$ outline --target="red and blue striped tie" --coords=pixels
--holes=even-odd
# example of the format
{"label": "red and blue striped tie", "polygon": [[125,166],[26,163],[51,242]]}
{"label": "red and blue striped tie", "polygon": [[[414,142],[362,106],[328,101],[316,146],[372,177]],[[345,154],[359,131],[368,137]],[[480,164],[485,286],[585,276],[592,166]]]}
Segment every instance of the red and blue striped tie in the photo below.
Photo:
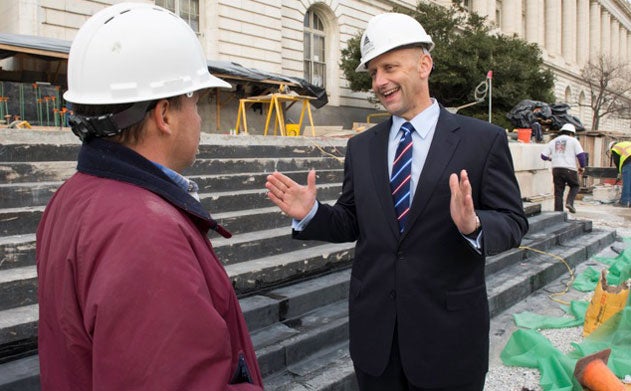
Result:
{"label": "red and blue striped tie", "polygon": [[404,232],[406,219],[410,209],[410,188],[413,144],[411,135],[414,129],[411,123],[405,122],[401,127],[403,134],[398,144],[392,168],[392,172],[390,182],[395,209],[400,228],[400,232]]}

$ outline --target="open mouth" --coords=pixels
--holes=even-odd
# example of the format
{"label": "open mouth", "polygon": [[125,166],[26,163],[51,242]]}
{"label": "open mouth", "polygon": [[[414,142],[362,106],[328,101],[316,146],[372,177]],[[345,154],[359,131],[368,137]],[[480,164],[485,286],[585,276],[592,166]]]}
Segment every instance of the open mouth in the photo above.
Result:
{"label": "open mouth", "polygon": [[381,92],[381,95],[386,98],[387,98],[400,90],[400,88],[399,87],[395,87]]}

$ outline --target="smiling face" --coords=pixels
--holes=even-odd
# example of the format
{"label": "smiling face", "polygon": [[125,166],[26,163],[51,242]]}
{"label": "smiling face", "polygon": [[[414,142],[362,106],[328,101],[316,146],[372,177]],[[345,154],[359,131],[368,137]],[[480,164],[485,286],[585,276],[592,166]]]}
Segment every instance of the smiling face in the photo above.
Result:
{"label": "smiling face", "polygon": [[373,91],[388,112],[409,120],[431,105],[428,84],[428,80],[432,65],[431,56],[423,51],[420,47],[411,47],[392,50],[372,59],[368,64],[368,71],[371,76]]}

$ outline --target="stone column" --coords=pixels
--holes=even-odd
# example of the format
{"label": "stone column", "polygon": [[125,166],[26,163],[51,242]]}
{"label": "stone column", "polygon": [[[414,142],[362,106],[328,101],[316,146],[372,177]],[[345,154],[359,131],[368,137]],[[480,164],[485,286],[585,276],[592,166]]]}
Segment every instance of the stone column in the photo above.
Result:
{"label": "stone column", "polygon": [[611,32],[610,43],[610,52],[614,60],[616,61],[620,60],[619,46],[620,44],[620,25],[617,19],[612,16],[610,19],[610,28]]}
{"label": "stone column", "polygon": [[523,37],[521,29],[522,22],[521,17],[521,0],[503,0],[501,13],[502,17],[502,31],[509,35],[516,34]]}
{"label": "stone column", "polygon": [[577,57],[576,55],[577,64],[581,67],[585,65],[589,59],[590,53],[590,0],[578,0],[577,15]]}
{"label": "stone column", "polygon": [[572,64],[576,63],[577,38],[576,19],[577,10],[576,7],[576,0],[563,0],[562,3],[562,53],[566,62]]}
{"label": "stone column", "polygon": [[606,55],[611,55],[611,19],[609,12],[607,10],[601,9],[601,52]]}
{"label": "stone column", "polygon": [[542,24],[543,16],[541,10],[542,8],[540,0],[531,0],[526,2],[526,31],[525,38],[528,42],[535,43],[540,45],[543,44],[542,40],[540,39],[541,35],[539,33],[539,25]]}
{"label": "stone column", "polygon": [[601,9],[600,4],[596,1],[591,1],[590,8],[590,22],[589,26],[590,52],[589,60],[594,62],[601,50],[602,39],[601,38],[601,25],[602,21],[601,14]]}
{"label": "stone column", "polygon": [[624,26],[621,26],[620,44],[620,48],[621,60],[624,63],[628,63],[629,59],[628,44],[629,46],[628,37],[628,32]]}
{"label": "stone column", "polygon": [[557,55],[561,54],[561,30],[559,27],[561,23],[561,1],[555,0],[552,1],[548,0],[546,3],[546,8],[545,12],[546,14],[545,20],[546,34],[545,33],[546,42],[545,46],[549,55]]}

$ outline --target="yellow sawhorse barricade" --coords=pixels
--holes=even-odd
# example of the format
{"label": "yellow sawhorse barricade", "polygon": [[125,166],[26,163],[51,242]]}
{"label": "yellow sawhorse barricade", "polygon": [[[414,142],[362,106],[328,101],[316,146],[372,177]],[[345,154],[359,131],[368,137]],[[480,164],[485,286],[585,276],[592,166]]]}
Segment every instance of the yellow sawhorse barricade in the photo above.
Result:
{"label": "yellow sawhorse barricade", "polygon": [[[246,107],[251,104],[256,103],[261,103],[269,105],[264,131],[264,135],[268,135],[269,126],[274,112],[274,136],[279,131],[281,136],[298,136],[303,123],[305,112],[307,113],[311,128],[312,136],[315,136],[315,130],[309,101],[315,99],[315,97],[308,96],[275,93],[263,96],[257,96],[240,99],[235,130],[235,134],[239,134],[242,120],[243,124],[243,132],[247,134],[248,132],[246,114]],[[291,102],[288,108],[296,102],[302,102],[302,107],[297,130],[290,129],[290,131],[286,128],[282,103],[284,102]]]}

